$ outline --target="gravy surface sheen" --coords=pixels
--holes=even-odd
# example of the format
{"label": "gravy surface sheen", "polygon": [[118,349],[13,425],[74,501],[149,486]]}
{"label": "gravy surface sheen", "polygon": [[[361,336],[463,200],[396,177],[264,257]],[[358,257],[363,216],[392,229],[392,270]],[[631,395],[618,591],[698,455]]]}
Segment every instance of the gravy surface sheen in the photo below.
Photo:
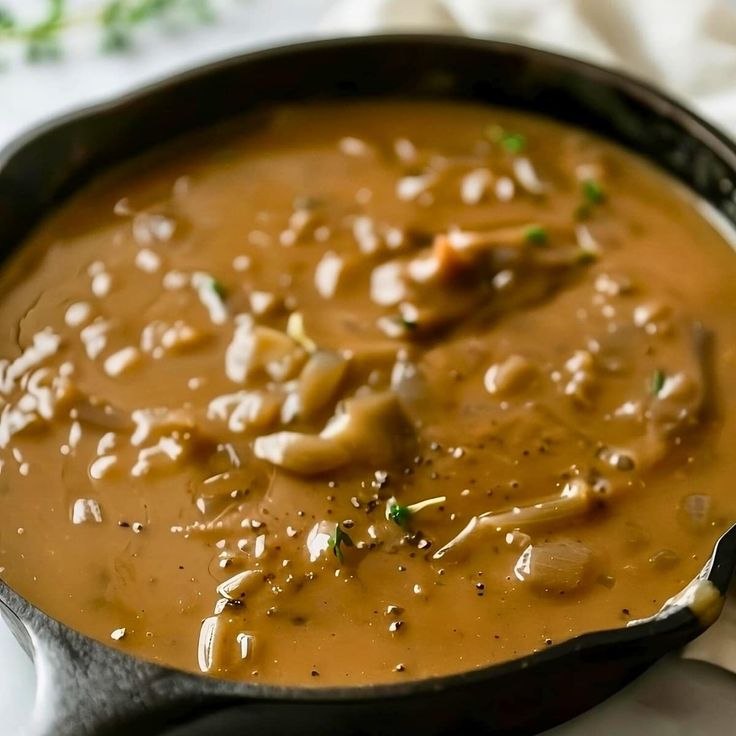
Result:
{"label": "gravy surface sheen", "polygon": [[680,187],[631,154],[584,132],[517,112],[450,103],[374,101],[279,108],[188,139],[101,177],[48,218],[2,271],[0,289],[0,574],[13,588],[53,617],[114,647],[171,666],[227,678],[310,686],[393,682],[463,671],[530,653],[584,632],[618,627],[654,613],[695,576],[736,514],[736,319],[736,256]]}

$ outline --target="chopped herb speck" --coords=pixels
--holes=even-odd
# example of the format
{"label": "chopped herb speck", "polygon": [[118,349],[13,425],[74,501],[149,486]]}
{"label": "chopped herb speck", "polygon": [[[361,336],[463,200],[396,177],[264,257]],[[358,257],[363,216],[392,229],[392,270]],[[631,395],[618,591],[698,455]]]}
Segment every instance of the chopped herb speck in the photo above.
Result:
{"label": "chopped herb speck", "polygon": [[504,132],[501,138],[500,142],[503,148],[508,152],[514,154],[522,153],[526,146],[526,140],[525,136],[519,133],[514,133]]}
{"label": "chopped herb speck", "polygon": [[340,563],[343,563],[344,557],[342,546],[353,547],[355,546],[350,536],[344,531],[339,523],[338,523],[333,534],[329,539],[328,546],[332,548],[333,553],[338,559]]}
{"label": "chopped herb speck", "polygon": [[651,380],[650,388],[652,395],[657,396],[663,388],[666,378],[665,374],[662,370],[656,369],[652,375]]}
{"label": "chopped herb speck", "polygon": [[387,518],[394,523],[402,528],[406,526],[411,515],[411,513],[407,507],[394,502],[389,504],[387,508]]}
{"label": "chopped herb speck", "polygon": [[590,178],[592,179],[587,179],[582,182],[582,189],[585,199],[592,204],[599,204],[603,202],[605,198],[605,194],[600,184],[597,180]]}
{"label": "chopped herb speck", "polygon": [[538,245],[543,245],[547,243],[548,239],[548,232],[543,226],[537,225],[529,225],[524,231],[524,237],[526,241]]}
{"label": "chopped herb speck", "polygon": [[212,287],[213,291],[217,294],[219,298],[223,301],[227,298],[227,291],[223,284],[219,281],[217,279],[213,279],[212,283]]}
{"label": "chopped herb speck", "polygon": [[522,133],[506,131],[501,126],[495,125],[489,125],[485,131],[485,136],[492,141],[497,143],[509,153],[514,154],[519,154],[526,148],[526,138]]}

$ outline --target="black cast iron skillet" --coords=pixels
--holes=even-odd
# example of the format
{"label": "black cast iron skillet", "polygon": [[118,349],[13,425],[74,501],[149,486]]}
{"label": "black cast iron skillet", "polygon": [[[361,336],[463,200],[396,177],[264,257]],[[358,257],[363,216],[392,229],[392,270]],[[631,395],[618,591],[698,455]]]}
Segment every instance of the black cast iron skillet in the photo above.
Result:
{"label": "black cast iron skillet", "polygon": [[[564,57],[505,43],[441,36],[387,36],[309,43],[248,54],[191,71],[116,100],[54,121],[27,134],[0,155],[0,252],[5,258],[45,214],[98,171],[176,136],[234,115],[284,101],[386,96],[464,99],[530,110],[581,126],[610,138],[656,162],[718,210],[730,227],[736,225],[736,148],[733,143],[676,102],[648,86],[623,75]],[[256,733],[260,736],[437,734],[533,733],[563,721],[607,697],[663,655],[692,639],[717,615],[736,560],[736,526],[721,539],[692,592],[715,594],[709,604],[680,602],[650,620],[626,628],[584,635],[529,656],[457,675],[391,685],[318,689],[227,682],[167,669],[124,654],[80,634],[42,613],[0,581],[0,609],[37,665],[38,700],[33,733],[47,736],[124,734],[182,736]]]}

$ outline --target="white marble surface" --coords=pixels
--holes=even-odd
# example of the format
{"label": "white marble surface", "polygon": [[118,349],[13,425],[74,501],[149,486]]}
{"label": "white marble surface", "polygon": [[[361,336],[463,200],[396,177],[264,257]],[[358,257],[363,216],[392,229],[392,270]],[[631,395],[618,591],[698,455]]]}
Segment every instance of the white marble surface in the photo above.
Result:
{"label": "white marble surface", "polygon": [[[6,60],[0,75],[0,146],[36,122],[198,63],[246,49],[343,29],[358,33],[367,24],[417,28],[437,28],[458,23],[458,18],[473,29],[474,20],[481,16],[510,24],[526,22],[541,44],[554,37],[560,14],[589,10],[592,2],[549,1],[550,14],[539,13],[530,21],[529,9],[537,0],[518,0],[512,4],[504,0],[457,0],[456,7],[423,0],[213,0],[218,9],[218,20],[207,28],[144,31],[134,52],[117,56],[101,56],[96,49],[98,38],[87,30],[70,32],[66,57],[61,62],[40,66],[30,66],[0,45],[0,59]],[[548,733],[552,736],[611,736],[623,733],[657,736],[704,736],[733,733],[736,719],[736,676],[713,667],[672,656],[602,706]],[[34,700],[34,678],[32,665],[4,625],[0,623],[0,734],[22,735]],[[736,102],[713,84],[704,106],[710,116],[725,125],[736,119]],[[731,25],[724,23],[717,34],[724,47],[709,51],[729,69],[731,56],[736,60],[736,19]],[[666,45],[665,34],[671,34],[679,19],[670,17],[671,4],[648,0],[638,6],[657,4],[668,17],[659,35],[649,32],[654,44]],[[44,5],[42,0],[0,0],[0,4],[32,13]],[[385,23],[385,11],[391,5],[391,23]],[[579,37],[588,44],[595,40],[583,35]],[[616,5],[615,0],[606,1],[605,7]],[[681,0],[673,1],[674,5],[683,8]],[[644,53],[644,62],[655,57]],[[736,95],[736,83],[730,91]]]}

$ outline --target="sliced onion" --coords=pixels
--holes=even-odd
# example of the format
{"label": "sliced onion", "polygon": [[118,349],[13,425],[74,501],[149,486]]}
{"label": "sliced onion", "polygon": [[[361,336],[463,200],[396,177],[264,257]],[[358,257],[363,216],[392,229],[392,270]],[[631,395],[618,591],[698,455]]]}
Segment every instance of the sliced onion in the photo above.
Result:
{"label": "sliced onion", "polygon": [[681,518],[686,526],[695,531],[703,531],[710,525],[712,517],[712,499],[709,495],[703,494],[691,494],[686,496],[681,500],[679,508]]}
{"label": "sliced onion", "polygon": [[298,399],[296,408],[296,412],[302,419],[308,419],[327,406],[334,400],[338,389],[347,369],[348,361],[343,357],[335,353],[320,350],[313,353],[301,373],[297,383],[296,395]]}
{"label": "sliced onion", "polygon": [[514,573],[518,580],[528,584],[538,593],[555,595],[566,594],[581,590],[594,581],[599,568],[596,556],[586,544],[572,540],[562,540],[529,545],[522,553],[515,564]]}

